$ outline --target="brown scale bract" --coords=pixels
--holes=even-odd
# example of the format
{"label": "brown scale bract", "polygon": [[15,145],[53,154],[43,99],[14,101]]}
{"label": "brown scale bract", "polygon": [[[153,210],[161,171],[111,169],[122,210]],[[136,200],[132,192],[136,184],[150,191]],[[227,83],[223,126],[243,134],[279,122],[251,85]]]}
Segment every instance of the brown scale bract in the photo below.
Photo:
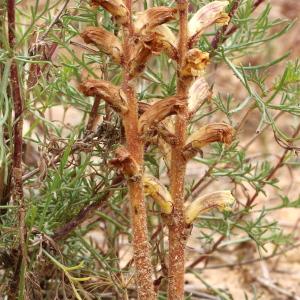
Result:
{"label": "brown scale bract", "polygon": [[133,178],[140,175],[140,170],[139,166],[135,160],[132,157],[128,150],[123,146],[121,146],[115,150],[115,159],[110,160],[110,164],[117,168],[126,176],[130,178]]}

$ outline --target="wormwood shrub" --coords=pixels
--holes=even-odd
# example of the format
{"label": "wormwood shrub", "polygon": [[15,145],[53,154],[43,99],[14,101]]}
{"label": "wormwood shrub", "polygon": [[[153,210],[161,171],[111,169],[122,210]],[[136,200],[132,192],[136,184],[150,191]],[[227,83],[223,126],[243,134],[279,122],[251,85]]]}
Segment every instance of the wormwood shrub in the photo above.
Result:
{"label": "wormwood shrub", "polygon": [[[1,294],[3,299],[168,299],[194,299],[200,292],[184,290],[184,273],[193,273],[208,289],[201,295],[210,299],[232,299],[230,293],[211,286],[201,274],[209,265],[209,255],[227,249],[231,250],[254,244],[260,257],[272,246],[272,256],[280,255],[297,244],[293,235],[284,233],[272,216],[272,212],[287,208],[300,208],[299,199],[290,199],[281,188],[278,173],[286,167],[296,169],[299,163],[295,155],[298,150],[296,144],[299,134],[299,61],[287,61],[289,52],[279,57],[272,57],[260,64],[251,63],[251,57],[264,51],[293,26],[293,21],[270,18],[271,6],[262,0],[202,1],[151,1],[111,0],[36,2],[32,5],[10,0],[1,2],[0,19],[1,38],[0,67],[1,84],[0,171],[1,221],[0,228]],[[254,158],[250,148],[266,131],[281,147],[281,153],[261,153]],[[232,94],[214,86],[216,73],[225,69],[230,70],[231,77],[239,81],[240,92]],[[64,115],[60,122],[51,121],[49,111],[55,114],[57,107],[63,107]],[[190,235],[197,235],[197,248],[202,247],[201,254],[187,246]],[[261,194],[270,197],[270,186],[277,201],[261,205]],[[76,112],[77,124],[72,126],[67,116],[70,109]],[[245,141],[245,132],[249,126],[256,126],[255,133]],[[270,76],[276,65],[280,66],[281,74]],[[191,169],[199,171],[195,177],[186,176]],[[288,126],[279,125],[283,118]]]}

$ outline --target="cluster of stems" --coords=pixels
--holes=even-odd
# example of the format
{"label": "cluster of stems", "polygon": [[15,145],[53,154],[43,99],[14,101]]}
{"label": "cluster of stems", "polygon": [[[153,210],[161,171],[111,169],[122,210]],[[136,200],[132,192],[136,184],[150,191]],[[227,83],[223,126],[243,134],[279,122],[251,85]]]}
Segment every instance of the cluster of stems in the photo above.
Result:
{"label": "cluster of stems", "polygon": [[[263,22],[254,30],[246,28],[246,36],[255,32],[253,40],[245,38],[243,25],[248,17],[241,0],[212,0],[197,11],[190,0],[171,1],[169,6],[157,6],[138,11],[138,1],[128,0],[89,0],[89,5],[100,12],[105,9],[104,20],[109,14],[114,30],[109,30],[104,25],[88,26],[79,33],[83,41],[98,48],[102,58],[105,54],[106,63],[97,70],[95,62],[83,71],[79,89],[82,94],[94,100],[86,127],[86,135],[71,145],[69,156],[84,151],[93,151],[93,146],[99,143],[107,149],[104,162],[109,154],[109,173],[103,182],[110,178],[111,170],[115,170],[108,187],[100,193],[102,183],[92,190],[93,198],[85,197],[90,202],[66,223],[56,229],[51,236],[51,246],[41,250],[66,276],[76,298],[81,299],[73,282],[83,282],[94,278],[75,278],[68,272],[78,270],[83,266],[66,267],[59,263],[50,253],[54,244],[64,239],[98,210],[103,210],[103,216],[118,186],[126,183],[130,210],[133,257],[126,269],[134,262],[135,285],[138,299],[157,299],[160,292],[166,293],[169,300],[184,299],[185,289],[186,245],[194,223],[198,217],[212,209],[231,210],[235,200],[229,190],[221,190],[208,193],[202,192],[214,179],[202,184],[224,160],[223,170],[230,166],[227,173],[236,184],[235,173],[231,175],[231,158],[235,150],[223,151],[217,161],[213,162],[200,180],[186,193],[186,176],[188,162],[201,152],[204,147],[216,142],[229,146],[250,113],[257,108],[263,109],[264,115],[259,126],[269,119],[269,110],[280,109],[274,120],[290,110],[296,115],[300,111],[293,105],[289,106],[272,104],[284,87],[298,81],[298,77],[288,66],[282,78],[267,90],[259,77],[253,81],[250,74],[258,69],[266,70],[283,59],[279,58],[265,65],[247,67],[245,74],[239,72],[244,69],[231,63],[229,53],[234,53],[279,37],[281,32],[269,37],[256,37],[257,33],[279,25],[278,20],[272,25]],[[39,173],[47,173],[41,165],[24,175],[25,141],[23,137],[24,110],[31,112],[31,101],[24,103],[45,70],[44,61],[49,61],[57,48],[65,43],[53,42],[49,48],[45,40],[55,25],[61,25],[60,17],[72,15],[71,10],[63,14],[71,0],[66,0],[45,31],[30,48],[29,54],[33,59],[27,73],[24,67],[24,56],[18,57],[22,43],[35,26],[36,19],[18,43],[16,36],[16,0],[0,0],[4,9],[0,8],[0,33],[4,38],[0,40],[0,44],[8,58],[6,63],[0,66],[0,78],[5,82],[3,86],[8,95],[5,101],[11,101],[1,137],[4,146],[12,150],[7,162],[0,166],[0,222],[10,219],[10,211],[16,211],[18,216],[17,233],[12,232],[11,269],[5,276],[11,280],[8,286],[8,299],[24,299],[29,297],[34,281],[32,270],[40,266],[40,255],[36,255],[37,227],[31,227],[37,223],[36,212],[40,210],[42,201],[26,210],[26,204],[23,183]],[[261,101],[266,95],[255,97],[258,105],[251,105],[235,130],[228,123],[206,121],[206,112],[198,112],[213,98],[213,90],[206,80],[205,71],[212,58],[221,53],[225,61],[239,78],[251,97],[256,95],[247,81],[256,83],[264,91],[274,89],[274,95],[266,101]],[[153,81],[139,97],[139,89],[150,78],[143,75],[144,70],[157,68],[153,58],[162,55],[167,58],[169,65],[175,66],[176,78],[176,92],[172,93],[169,87],[167,96],[144,100],[144,92],[151,90]],[[275,165],[265,177],[266,168],[254,179],[243,177],[246,182],[259,186],[253,196],[249,195],[243,211],[235,215],[230,230],[237,227],[259,195],[262,188],[268,185],[285,163],[291,150],[296,150],[291,141],[295,140],[300,130],[299,125],[294,134],[285,145],[275,133],[276,141],[286,149]],[[145,152],[154,148],[163,160],[163,169],[169,178],[168,186],[152,174],[145,158]],[[122,122],[122,129],[113,141],[98,137],[114,117]],[[223,233],[214,243],[210,250],[188,264],[188,270],[205,261],[227,236]],[[52,207],[47,199],[43,215],[41,232],[46,233],[58,223],[59,214],[52,218],[53,223],[43,224],[46,214]],[[148,228],[149,210],[152,218],[162,222],[156,229],[150,242]],[[199,41],[206,29],[219,26],[212,38],[210,33],[203,38],[210,49],[204,52]],[[232,112],[238,113],[248,105],[249,97],[232,110],[228,99],[228,118],[235,122],[231,117]],[[44,164],[49,167],[60,163],[65,151],[55,151],[55,155]],[[116,69],[122,72],[121,81],[116,85],[108,79]],[[41,272],[39,288],[43,290],[51,286],[53,281],[43,277]],[[115,285],[116,293],[133,282],[128,275],[128,283],[124,283],[122,274],[118,273],[122,282]],[[99,111],[104,100],[106,116],[103,123],[95,130],[100,119]],[[163,229],[167,231],[167,239],[162,238],[159,245],[152,243]],[[41,234],[41,247],[48,246],[48,236]],[[249,12],[255,10],[264,0],[255,0]],[[223,47],[219,48],[234,32],[236,36]],[[240,8],[239,17],[231,24],[230,20]],[[97,54],[96,50],[77,43],[81,47]],[[35,203],[35,197],[29,197],[27,206]],[[217,105],[223,101],[219,96],[213,99]],[[62,39],[67,31],[63,30],[57,35]],[[71,195],[67,204],[77,203]],[[157,93],[167,91],[155,85]],[[9,70],[9,89],[5,77]],[[289,101],[289,89],[283,93]],[[241,159],[240,169],[244,169],[244,159]],[[88,144],[88,150],[82,150],[83,144]],[[166,250],[166,257],[162,257],[162,248]],[[243,149],[249,147],[257,135]],[[160,260],[153,256],[156,250]],[[291,203],[281,207],[294,207]],[[155,215],[150,211],[150,207],[155,209]],[[94,179],[94,172],[87,175]],[[261,130],[272,126],[271,122]],[[73,176],[67,167],[67,175]],[[156,205],[148,205],[148,199]],[[110,155],[112,144],[115,151]],[[110,69],[111,64],[119,67]],[[69,248],[74,252],[74,244]],[[152,1],[143,1],[145,5]],[[21,70],[21,61],[25,71]],[[1,230],[5,232],[7,224]],[[35,59],[40,56],[40,63]],[[103,291],[99,284],[99,292]],[[13,114],[9,113],[12,106]],[[42,191],[36,195],[43,195]]]}
{"label": "cluster of stems", "polygon": [[[209,54],[201,51],[194,46],[205,29],[214,23],[225,24],[230,20],[225,11],[228,1],[215,1],[203,7],[188,21],[188,8],[189,4],[187,0],[177,0],[177,7],[154,7],[139,13],[134,22],[132,0],[115,0],[111,1],[101,0],[93,0],[91,4],[106,9],[120,28],[119,37],[101,27],[88,27],[80,34],[86,43],[93,43],[103,52],[111,56],[112,60],[121,66],[123,73],[123,80],[121,86],[116,86],[108,81],[90,78],[86,78],[81,84],[80,89],[87,96],[95,96],[95,101],[104,100],[122,119],[126,143],[117,149],[111,164],[122,172],[127,181],[131,212],[132,242],[135,267],[135,280],[139,299],[156,299],[157,295],[153,283],[153,268],[151,260],[151,249],[148,237],[145,195],[151,196],[160,208],[169,231],[168,278],[168,299],[184,299],[185,250],[191,224],[200,214],[213,208],[229,208],[233,201],[230,191],[222,191],[202,196],[190,203],[185,203],[184,187],[187,162],[199,152],[202,147],[213,142],[231,143],[233,136],[233,127],[224,123],[205,124],[187,138],[187,127],[192,117],[206,100],[211,97],[211,91],[203,76],[205,68],[209,61]],[[163,52],[177,62],[177,94],[147,105],[137,100],[137,82],[151,57]],[[164,156],[170,179],[169,190],[155,178],[145,174],[144,163],[145,143],[156,143]],[[179,23],[178,37],[176,37],[166,23],[177,19]]]}

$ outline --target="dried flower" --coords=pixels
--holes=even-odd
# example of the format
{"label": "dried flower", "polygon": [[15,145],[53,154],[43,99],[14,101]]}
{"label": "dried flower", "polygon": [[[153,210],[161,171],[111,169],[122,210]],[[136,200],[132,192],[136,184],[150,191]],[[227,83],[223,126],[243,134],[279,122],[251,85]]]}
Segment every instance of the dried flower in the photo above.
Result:
{"label": "dried flower", "polygon": [[110,159],[110,164],[119,169],[123,174],[129,178],[134,179],[140,176],[140,170],[139,166],[135,160],[132,157],[128,150],[124,146],[120,146],[120,147],[116,149],[115,154],[116,158],[111,160]]}
{"label": "dried flower", "polygon": [[121,89],[109,82],[104,80],[89,79],[85,81],[80,85],[80,89],[84,95],[89,96],[98,96],[105,101],[117,112],[123,114],[128,111],[127,101],[125,96]]}
{"label": "dried flower", "polygon": [[157,26],[153,31],[159,34],[160,36],[160,40],[163,46],[163,51],[171,58],[176,60],[178,55],[177,48],[177,40],[175,36],[172,31],[171,31],[167,25],[159,25],[161,26]]}
{"label": "dried flower", "polygon": [[215,22],[217,24],[222,26],[224,25],[228,25],[230,20],[230,18],[228,14],[224,12],[221,12],[219,17],[218,18]]}
{"label": "dried flower", "polygon": [[170,56],[175,58],[177,54],[177,50],[173,46],[168,40],[168,38],[163,35],[163,30],[157,29],[156,31],[150,32],[146,35],[141,37],[138,43],[135,48],[135,52],[132,55],[131,60],[130,73],[132,78],[136,76],[141,73],[144,69],[148,61],[153,55],[157,55],[164,51]]}
{"label": "dried flower", "polygon": [[156,7],[150,8],[148,9],[143,12],[137,14],[137,18],[135,24],[135,26],[136,32],[141,33],[145,33],[150,31],[155,28],[155,27],[168,22],[174,19],[175,19],[176,13],[177,13],[177,9],[168,7],[160,6],[162,7]]}
{"label": "dried flower", "polygon": [[185,220],[187,224],[191,224],[195,219],[204,213],[213,209],[218,209],[222,211],[230,211],[233,204],[234,204],[235,200],[230,191],[218,191],[212,193],[201,196],[196,199],[192,202],[187,205],[185,211]]}
{"label": "dried flower", "polygon": [[173,210],[173,201],[171,196],[169,192],[165,186],[156,178],[152,176],[148,175],[144,175],[146,176],[143,176],[143,181],[145,194],[152,197],[156,203],[160,206],[162,212],[166,214],[171,214]]}
{"label": "dried flower", "polygon": [[166,143],[169,145],[176,145],[178,142],[178,138],[172,133],[161,123],[160,122],[151,132],[151,134],[147,134],[149,135],[143,137],[146,144],[146,145],[150,145],[150,144],[158,146],[159,144],[159,139],[161,139]]}
{"label": "dried flower", "polygon": [[[177,141],[177,137],[172,133],[170,132],[163,122],[161,122],[156,126],[154,134],[157,134],[157,138],[147,140],[149,143],[149,141],[153,144],[157,145],[158,143],[158,137],[160,137],[169,144],[171,145],[175,145]],[[143,102],[138,102],[138,108],[139,116],[140,116],[147,110],[151,107],[151,104]]]}
{"label": "dried flower", "polygon": [[128,22],[129,14],[128,10],[126,6],[122,0],[91,0],[91,5],[94,6],[100,5],[101,6],[115,17],[118,23],[123,24],[124,24]]}
{"label": "dried flower", "polygon": [[146,36],[140,38],[139,43],[136,45],[135,50],[132,54],[130,65],[130,72],[131,78],[133,78],[142,72],[145,68],[148,61],[152,56],[153,55],[159,54],[162,49],[162,44],[159,39],[159,34],[151,33]]}
{"label": "dried flower", "polygon": [[92,43],[96,46],[103,52],[109,55],[113,58],[115,62],[120,63],[122,54],[123,53],[122,46],[118,38],[112,33],[106,30],[102,27],[87,27],[81,34],[81,36],[86,43]]}
{"label": "dried flower", "polygon": [[187,77],[193,77],[202,75],[205,68],[209,62],[209,53],[203,52],[198,49],[192,49],[187,52],[187,53],[184,64],[181,71],[181,75]]}
{"label": "dried flower", "polygon": [[166,25],[161,25],[175,18],[175,15],[177,11],[175,8],[161,7],[153,7],[139,14],[138,15],[135,25],[136,32],[140,34],[134,53],[132,53],[130,71],[131,78],[133,78],[143,71],[149,59],[154,55],[158,55],[164,51],[170,58],[177,59],[176,39],[171,30]]}
{"label": "dried flower", "polygon": [[176,114],[180,108],[184,105],[182,99],[175,96],[171,96],[173,97],[166,98],[162,100],[158,101],[151,105],[151,107],[144,112],[139,119],[139,132],[143,135],[149,131],[149,130],[167,117],[171,115]]}
{"label": "dried flower", "polygon": [[214,142],[221,142],[226,144],[230,144],[233,139],[234,131],[233,127],[228,124],[224,123],[213,123],[204,126],[200,128],[192,134],[189,137],[183,150],[183,153],[186,159],[190,159],[204,146]]}
{"label": "dried flower", "polygon": [[194,44],[207,27],[215,23],[220,24],[228,24],[229,18],[227,14],[223,12],[225,7],[230,3],[227,1],[214,1],[199,9],[191,19],[188,24],[189,34],[189,42],[190,48]]}
{"label": "dried flower", "polygon": [[195,114],[202,105],[205,100],[211,96],[211,93],[210,88],[204,77],[199,77],[198,79],[194,81],[189,90],[188,99],[188,108],[190,115],[191,116]]}

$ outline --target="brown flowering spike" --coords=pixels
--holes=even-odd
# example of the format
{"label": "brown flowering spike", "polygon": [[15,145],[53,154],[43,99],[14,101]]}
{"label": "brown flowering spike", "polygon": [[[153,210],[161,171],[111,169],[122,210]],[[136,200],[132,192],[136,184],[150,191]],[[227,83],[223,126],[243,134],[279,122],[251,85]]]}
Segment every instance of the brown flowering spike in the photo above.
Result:
{"label": "brown flowering spike", "polygon": [[98,96],[105,101],[118,113],[125,114],[128,110],[126,98],[123,94],[119,87],[116,86],[109,82],[104,80],[88,79],[81,84],[79,88],[84,95],[89,96]]}
{"label": "brown flowering spike", "polygon": [[151,128],[156,126],[156,125],[167,117],[171,115],[176,114],[180,108],[183,104],[183,99],[178,97],[173,96],[156,102],[148,109],[143,113],[139,119],[139,132],[143,135],[147,133]]}
{"label": "brown flowering spike", "polygon": [[194,77],[202,75],[205,68],[209,62],[209,54],[205,52],[203,52],[198,49],[192,49],[187,52],[187,53],[184,64],[181,71],[181,76],[186,77]]}
{"label": "brown flowering spike", "polygon": [[229,17],[224,11],[225,7],[230,3],[227,1],[214,1],[206,5],[196,12],[189,22],[188,24],[189,34],[189,43],[190,49],[192,46],[203,33],[206,28],[215,23],[223,25],[229,23]]}
{"label": "brown flowering spike", "polygon": [[118,22],[118,23],[123,24],[127,23],[129,19],[129,14],[128,10],[126,6],[122,0],[91,0],[90,3],[93,6],[101,6],[115,17]]}
{"label": "brown flowering spike", "polygon": [[213,209],[218,209],[222,211],[230,211],[232,208],[233,203],[234,205],[235,200],[230,191],[218,191],[209,194],[203,195],[199,197],[192,202],[186,205],[185,214],[185,220],[187,224],[191,224],[195,219],[204,213],[209,211]]}
{"label": "brown flowering spike", "polygon": [[156,178],[152,176],[148,175],[144,175],[143,178],[144,191],[147,196],[151,196],[156,203],[160,206],[161,210],[164,214],[170,214],[173,210],[173,203],[172,198],[169,192],[165,186]]}
{"label": "brown flowering spike", "polygon": [[140,170],[139,166],[136,161],[132,158],[131,154],[128,151],[125,146],[120,146],[120,147],[116,149],[115,154],[116,158],[111,160],[110,159],[110,164],[117,168],[126,176],[130,179],[134,179],[139,177],[140,175]]}
{"label": "brown flowering spike", "polygon": [[213,123],[204,126],[200,128],[191,135],[189,137],[183,150],[184,156],[187,160],[192,158],[197,152],[201,150],[201,148],[211,143],[216,142],[220,142],[224,143],[228,145],[232,143],[234,132],[233,127],[228,124],[224,123]]}
{"label": "brown flowering spike", "polygon": [[177,11],[177,9],[175,8],[166,7],[160,6],[162,7],[156,7],[150,8],[143,12],[137,14],[137,19],[135,23],[135,28],[137,32],[141,33],[145,33],[155,28],[155,27],[168,22],[175,19]]}
{"label": "brown flowering spike", "polygon": [[80,34],[83,39],[87,44],[91,43],[98,47],[101,51],[108,55],[109,55],[113,58],[116,63],[120,63],[122,54],[123,53],[122,46],[118,38],[112,33],[106,30],[102,27],[88,27]]}
{"label": "brown flowering spike", "polygon": [[188,108],[190,116],[190,117],[194,115],[202,105],[205,101],[206,99],[210,98],[212,93],[211,92],[210,88],[204,77],[199,77],[198,79],[194,81],[189,90],[188,101]]}

